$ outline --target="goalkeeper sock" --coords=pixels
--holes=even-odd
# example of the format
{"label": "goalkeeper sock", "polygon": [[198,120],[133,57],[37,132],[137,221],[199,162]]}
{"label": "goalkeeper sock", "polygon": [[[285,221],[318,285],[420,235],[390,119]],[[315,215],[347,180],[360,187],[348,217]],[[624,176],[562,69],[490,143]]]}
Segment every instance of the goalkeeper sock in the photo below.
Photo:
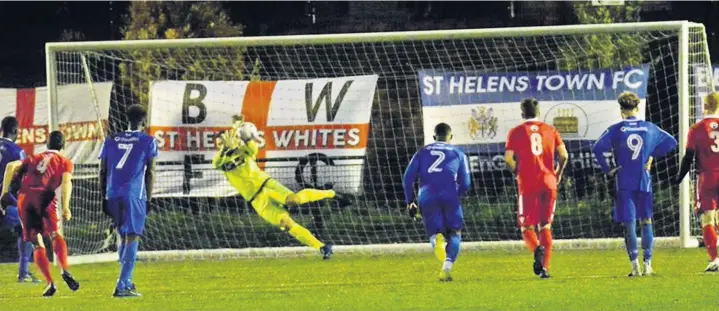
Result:
{"label": "goalkeeper sock", "polygon": [[32,252],[32,243],[23,241],[22,237],[17,239],[17,245],[19,256],[19,263],[18,278],[24,278],[29,272],[29,265],[30,259]]}
{"label": "goalkeeper sock", "polygon": [[290,229],[288,233],[301,243],[316,250],[318,250],[325,245],[325,244],[318,240],[310,231],[298,224],[296,224]]}
{"label": "goalkeeper sock", "polygon": [[57,256],[57,260],[59,263],[63,271],[68,271],[69,267],[68,260],[68,255],[67,246],[65,241],[63,237],[58,235],[52,240],[53,250]]}
{"label": "goalkeeper sock", "polygon": [[625,243],[630,262],[636,260],[638,256],[638,250],[636,228],[636,221],[624,222],[625,232]]}
{"label": "goalkeeper sock", "polygon": [[[121,263],[121,268],[118,286],[129,286],[131,283],[132,274],[135,266],[138,248],[139,248],[139,241],[135,240],[130,242],[126,242]],[[117,288],[120,289],[125,289],[123,288]]]}
{"label": "goalkeeper sock", "polygon": [[544,247],[545,251],[543,261],[543,267],[547,270],[549,270],[551,256],[552,254],[552,244],[553,242],[551,229],[547,228],[540,229],[540,245]]}
{"label": "goalkeeper sock", "polygon": [[447,257],[446,254],[446,247],[444,241],[444,235],[440,233],[436,233],[438,234],[434,234],[430,239],[430,242],[433,249],[436,257],[440,262],[444,262]]}
{"label": "goalkeeper sock", "polygon": [[446,258],[445,262],[456,262],[460,249],[461,238],[461,234],[452,233],[449,237],[446,247]]}
{"label": "goalkeeper sock", "polygon": [[643,259],[645,261],[649,261],[652,259],[653,247],[653,236],[654,238],[653,229],[653,225],[650,223],[646,224],[643,224],[642,231],[642,237]]}
{"label": "goalkeeper sock", "polygon": [[538,246],[539,245],[539,241],[536,233],[535,230],[531,229],[527,229],[523,231],[522,235],[526,245],[530,252],[533,253]]}
{"label": "goalkeeper sock", "polygon": [[42,247],[38,247],[34,249],[34,256],[35,262],[41,272],[45,278],[48,284],[53,282],[50,271],[50,263],[47,257],[46,253],[46,249]]}
{"label": "goalkeeper sock", "polygon": [[717,257],[717,234],[714,225],[707,225],[702,228],[704,241],[708,253],[710,258],[710,261],[714,261]]}
{"label": "goalkeeper sock", "polygon": [[300,205],[306,203],[313,202],[325,199],[333,198],[335,195],[335,191],[331,190],[304,189],[296,193],[296,196]]}

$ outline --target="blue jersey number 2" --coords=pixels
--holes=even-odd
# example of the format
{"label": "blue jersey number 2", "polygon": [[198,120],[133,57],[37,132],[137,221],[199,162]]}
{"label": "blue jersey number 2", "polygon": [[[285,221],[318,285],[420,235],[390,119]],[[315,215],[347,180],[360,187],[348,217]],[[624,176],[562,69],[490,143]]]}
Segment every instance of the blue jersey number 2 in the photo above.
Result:
{"label": "blue jersey number 2", "polygon": [[434,161],[434,163],[427,169],[428,173],[431,173],[442,172],[442,168],[439,167],[446,158],[446,156],[444,152],[435,150],[433,150],[429,152],[431,155],[439,157]]}

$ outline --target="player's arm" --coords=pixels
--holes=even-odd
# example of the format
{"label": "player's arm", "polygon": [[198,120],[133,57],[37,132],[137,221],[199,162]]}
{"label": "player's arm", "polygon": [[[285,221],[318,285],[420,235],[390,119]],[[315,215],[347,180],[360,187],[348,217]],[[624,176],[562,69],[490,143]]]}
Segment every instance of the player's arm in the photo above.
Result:
{"label": "player's arm", "polygon": [[62,175],[61,191],[62,199],[63,216],[65,220],[71,220],[70,204],[72,192],[72,182],[73,164],[68,161],[66,165],[69,166]]}
{"label": "player's arm", "polygon": [[460,165],[458,174],[457,178],[458,186],[458,193],[460,196],[465,194],[469,189],[471,185],[471,180],[470,176],[469,163],[465,154],[461,153],[460,160]]}
{"label": "player's arm", "polygon": [[101,150],[99,158],[100,160],[100,166],[99,181],[101,193],[103,214],[104,212],[107,216],[111,216],[108,209],[107,204],[106,196],[107,188],[107,175],[108,173],[107,168],[106,153],[106,149],[108,142],[108,138],[106,138]]}
{"label": "player's arm", "polygon": [[684,156],[681,160],[680,165],[679,172],[675,180],[675,184],[680,184],[681,182],[688,173],[696,157],[696,152],[695,139],[693,134],[693,130],[690,129],[687,139],[687,144]]}
{"label": "player's arm", "polygon": [[606,174],[610,174],[610,169],[605,156],[603,154],[612,150],[612,142],[611,127],[602,134],[592,147],[592,151],[596,159],[602,170]]}
{"label": "player's arm", "polygon": [[560,136],[558,131],[555,130],[555,147],[557,151],[559,160],[558,166],[555,170],[555,176],[557,176],[558,182],[561,181],[561,177],[565,169],[568,162],[568,154],[566,146]]}
{"label": "player's arm", "polygon": [[241,151],[245,152],[247,155],[253,159],[256,159],[257,155],[259,151],[259,147],[257,143],[254,139],[244,142],[244,144],[240,147]]}
{"label": "player's arm", "polygon": [[145,176],[144,180],[146,196],[147,196],[146,201],[147,202],[146,211],[147,215],[151,210],[151,202],[153,191],[154,184],[156,163],[156,159],[158,155],[158,151],[157,144],[156,140],[153,138],[150,143],[150,147],[149,155],[145,163],[146,167]]}
{"label": "player's arm", "polygon": [[514,143],[517,140],[513,139],[514,130],[511,130],[509,134],[508,135],[507,141],[505,147],[505,152],[504,159],[508,167],[513,174],[517,173],[516,172],[516,168],[517,164],[514,157]]}
{"label": "player's arm", "polygon": [[657,137],[657,142],[654,150],[651,155],[654,158],[663,156],[665,155],[677,147],[678,143],[676,139],[670,134],[656,126],[655,125],[655,129]]}
{"label": "player's arm", "polygon": [[12,193],[11,188],[17,189],[17,185],[13,187],[13,178],[16,173],[22,165],[22,161],[14,161],[7,164],[4,173],[4,177],[2,186],[0,189],[0,214],[4,215],[6,211],[4,211],[7,206],[17,206],[17,201],[16,197]]}
{"label": "player's arm", "polygon": [[419,172],[419,153],[415,153],[404,173],[403,178],[403,184],[405,199],[410,217],[415,217],[417,213],[417,207],[415,203],[414,188],[414,183],[416,179]]}

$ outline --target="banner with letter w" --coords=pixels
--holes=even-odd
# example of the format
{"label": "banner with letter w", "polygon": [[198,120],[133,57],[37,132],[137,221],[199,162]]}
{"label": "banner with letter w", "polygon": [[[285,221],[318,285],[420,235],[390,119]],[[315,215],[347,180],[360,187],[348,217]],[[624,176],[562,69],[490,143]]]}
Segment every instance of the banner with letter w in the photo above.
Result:
{"label": "banner with letter w", "polygon": [[228,196],[237,193],[226,180],[222,172],[213,170],[210,162],[216,150],[213,139],[214,133],[231,128],[232,115],[242,115],[257,126],[261,142],[258,163],[268,174],[289,188],[296,190],[304,188],[332,189],[357,194],[362,190],[362,174],[368,137],[372,104],[378,75],[359,76],[300,80],[262,81],[158,81],[151,83],[150,114],[150,132],[158,141],[160,149],[157,171],[159,183],[154,186],[155,196],[173,197],[178,196],[205,197]]}

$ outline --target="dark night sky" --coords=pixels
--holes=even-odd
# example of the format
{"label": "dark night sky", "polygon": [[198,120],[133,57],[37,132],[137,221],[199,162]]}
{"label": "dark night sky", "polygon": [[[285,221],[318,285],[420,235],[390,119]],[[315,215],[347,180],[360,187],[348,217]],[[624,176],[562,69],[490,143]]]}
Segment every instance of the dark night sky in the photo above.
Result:
{"label": "dark night sky", "polygon": [[[104,40],[121,39],[120,29],[129,2],[69,2],[65,1],[43,2],[0,2],[0,87],[24,87],[43,86],[45,82],[44,46],[45,42],[58,41],[64,29],[80,30],[85,36],[85,40]],[[271,30],[264,29],[266,34],[280,34],[287,30],[287,25],[277,26],[277,20],[300,20],[306,18],[307,2],[238,1],[224,4],[234,21],[245,25],[245,35],[259,35],[262,24],[269,25]],[[710,46],[714,52],[719,48],[719,43],[716,37],[719,30],[719,2],[676,2],[672,4],[672,11],[646,14],[642,15],[644,20],[691,20],[704,23],[709,33]],[[438,12],[442,18],[482,18],[481,12],[495,14],[494,7],[506,6],[508,2],[482,3],[463,3],[433,2],[434,12]],[[417,4],[407,3],[410,7]],[[508,15],[504,12],[496,15]],[[277,9],[278,4],[283,10]]]}

